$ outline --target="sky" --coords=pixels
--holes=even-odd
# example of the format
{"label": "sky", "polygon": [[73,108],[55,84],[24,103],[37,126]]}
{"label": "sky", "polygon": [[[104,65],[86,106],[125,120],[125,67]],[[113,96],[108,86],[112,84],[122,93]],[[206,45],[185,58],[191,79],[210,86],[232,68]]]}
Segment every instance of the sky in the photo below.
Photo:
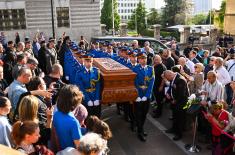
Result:
{"label": "sky", "polygon": [[[212,8],[215,9],[219,9],[221,4],[222,0],[212,0]],[[156,6],[157,9],[159,9],[165,5],[164,0],[155,0],[157,1]]]}

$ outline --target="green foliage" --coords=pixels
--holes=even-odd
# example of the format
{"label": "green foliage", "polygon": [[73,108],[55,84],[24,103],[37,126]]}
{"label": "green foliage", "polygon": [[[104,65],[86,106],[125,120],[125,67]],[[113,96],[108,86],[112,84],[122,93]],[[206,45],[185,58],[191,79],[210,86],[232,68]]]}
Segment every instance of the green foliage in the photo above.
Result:
{"label": "green foliage", "polygon": [[[209,24],[210,24],[210,18],[211,18],[211,24],[213,25],[214,24],[214,20],[215,12],[214,11],[210,11],[207,16],[206,23]],[[211,13],[211,17],[210,17],[210,13]]]}
{"label": "green foliage", "polygon": [[224,19],[226,7],[226,0],[223,0],[219,11],[218,17],[215,18],[216,22],[220,23],[219,24],[220,29],[223,29]]}
{"label": "green foliage", "polygon": [[[104,4],[102,9],[101,12],[101,23],[106,25],[106,28],[107,30],[112,29],[113,25],[112,18],[113,17],[112,12],[112,0],[104,0]],[[115,0],[113,0],[114,6],[114,20],[115,30],[118,30],[119,29],[120,21],[120,17],[117,11],[117,1]]]}
{"label": "green foliage", "polygon": [[179,40],[180,39],[180,35],[178,31],[166,31],[162,30],[161,29],[160,34],[163,38],[165,38],[170,36],[176,38],[176,40]]}
{"label": "green foliage", "polygon": [[152,8],[147,16],[147,21],[148,25],[153,25],[162,23],[161,22],[161,16],[158,12],[157,9]]}
{"label": "green foliage", "polygon": [[141,35],[144,36],[150,37],[154,37],[154,30],[148,29],[146,29],[142,31]]}
{"label": "green foliage", "polygon": [[190,1],[184,0],[165,0],[166,6],[163,8],[162,13],[162,26],[171,26],[181,24],[185,24],[186,20],[186,17],[189,12],[191,7],[191,3],[188,2]]}
{"label": "green foliage", "polygon": [[190,24],[201,25],[208,24],[207,21],[208,16],[204,14],[198,14],[194,16],[190,19],[189,19],[188,23]]}
{"label": "green foliage", "polygon": [[146,29],[145,20],[146,15],[147,11],[146,13],[146,9],[145,7],[141,1],[142,0],[140,0],[137,6],[137,7],[131,16],[131,18],[128,23],[128,28],[132,30],[134,30],[136,25],[137,22],[137,33],[140,34]]}

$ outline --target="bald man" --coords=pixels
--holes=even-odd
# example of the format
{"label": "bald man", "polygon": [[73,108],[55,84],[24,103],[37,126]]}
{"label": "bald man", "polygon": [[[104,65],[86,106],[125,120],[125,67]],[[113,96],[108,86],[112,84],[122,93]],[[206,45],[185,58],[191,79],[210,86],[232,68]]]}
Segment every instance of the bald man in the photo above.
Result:
{"label": "bald man", "polygon": [[182,57],[181,56],[178,60],[178,64],[182,66],[185,73],[189,75],[191,75],[190,69],[189,68],[186,64],[186,58]]}
{"label": "bald man", "polygon": [[161,116],[162,112],[162,108],[164,96],[164,84],[165,82],[162,77],[163,72],[167,70],[166,66],[162,63],[162,60],[160,56],[159,55],[155,55],[154,60],[154,65],[155,79],[153,92],[156,99],[156,106],[153,107],[157,107],[153,110],[153,115],[151,115],[155,118],[159,118]]}
{"label": "bald man", "polygon": [[182,138],[182,134],[185,123],[186,112],[183,108],[187,102],[188,100],[189,95],[189,91],[186,79],[178,73],[176,73],[170,70],[166,70],[165,72],[164,70],[163,76],[165,79],[171,82],[169,95],[171,96],[172,102],[173,119],[173,123],[172,128],[169,129],[165,132],[170,133],[174,133],[175,135],[172,139],[176,141]]}

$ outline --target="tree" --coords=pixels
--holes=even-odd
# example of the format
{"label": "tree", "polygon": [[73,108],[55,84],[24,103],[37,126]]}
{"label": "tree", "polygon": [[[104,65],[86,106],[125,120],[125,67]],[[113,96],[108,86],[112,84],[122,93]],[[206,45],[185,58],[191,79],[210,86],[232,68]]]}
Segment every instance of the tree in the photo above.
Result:
{"label": "tree", "polygon": [[189,20],[189,24],[202,25],[207,24],[210,22],[207,23],[208,15],[202,14],[198,14],[194,16],[190,19]]}
{"label": "tree", "polygon": [[210,10],[207,16],[206,23],[206,24],[210,24],[210,21],[213,26],[214,23],[215,11],[211,10]]}
{"label": "tree", "polygon": [[[104,0],[104,4],[102,9],[101,12],[101,23],[106,25],[106,28],[107,30],[112,29],[113,25],[113,22],[112,17],[113,19],[112,10],[112,0]],[[114,7],[114,20],[115,30],[118,30],[119,29],[120,21],[120,17],[117,11],[117,1],[115,0],[113,0],[114,5],[113,9]]]}
{"label": "tree", "polygon": [[215,19],[221,29],[223,29],[224,19],[226,7],[226,0],[223,0],[218,14],[216,18]]}
{"label": "tree", "polygon": [[186,20],[186,16],[191,12],[189,12],[192,5],[191,4],[188,0],[165,0],[166,5],[165,6],[163,9],[162,18],[162,25],[165,26],[172,26],[178,24],[185,24]]}
{"label": "tree", "polygon": [[131,16],[131,18],[129,22],[128,23],[128,28],[134,30],[136,25],[137,22],[137,33],[140,34],[145,30],[146,30],[145,17],[146,19],[146,9],[144,5],[141,0],[140,0],[137,6],[137,8],[136,8]]}
{"label": "tree", "polygon": [[157,9],[152,8],[150,11],[151,12],[147,15],[147,19],[148,25],[160,24],[161,22],[161,16],[158,12]]}

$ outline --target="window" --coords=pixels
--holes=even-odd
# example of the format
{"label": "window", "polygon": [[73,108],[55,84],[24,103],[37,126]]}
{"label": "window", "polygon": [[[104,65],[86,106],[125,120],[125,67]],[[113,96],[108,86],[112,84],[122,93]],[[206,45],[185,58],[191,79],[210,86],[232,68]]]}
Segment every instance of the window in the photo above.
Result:
{"label": "window", "polygon": [[70,27],[69,12],[69,8],[67,7],[58,7],[56,8],[57,16],[57,27]]}
{"label": "window", "polygon": [[23,9],[3,9],[1,10],[0,11],[0,30],[13,30],[26,29],[26,23],[25,14],[25,10]]}

